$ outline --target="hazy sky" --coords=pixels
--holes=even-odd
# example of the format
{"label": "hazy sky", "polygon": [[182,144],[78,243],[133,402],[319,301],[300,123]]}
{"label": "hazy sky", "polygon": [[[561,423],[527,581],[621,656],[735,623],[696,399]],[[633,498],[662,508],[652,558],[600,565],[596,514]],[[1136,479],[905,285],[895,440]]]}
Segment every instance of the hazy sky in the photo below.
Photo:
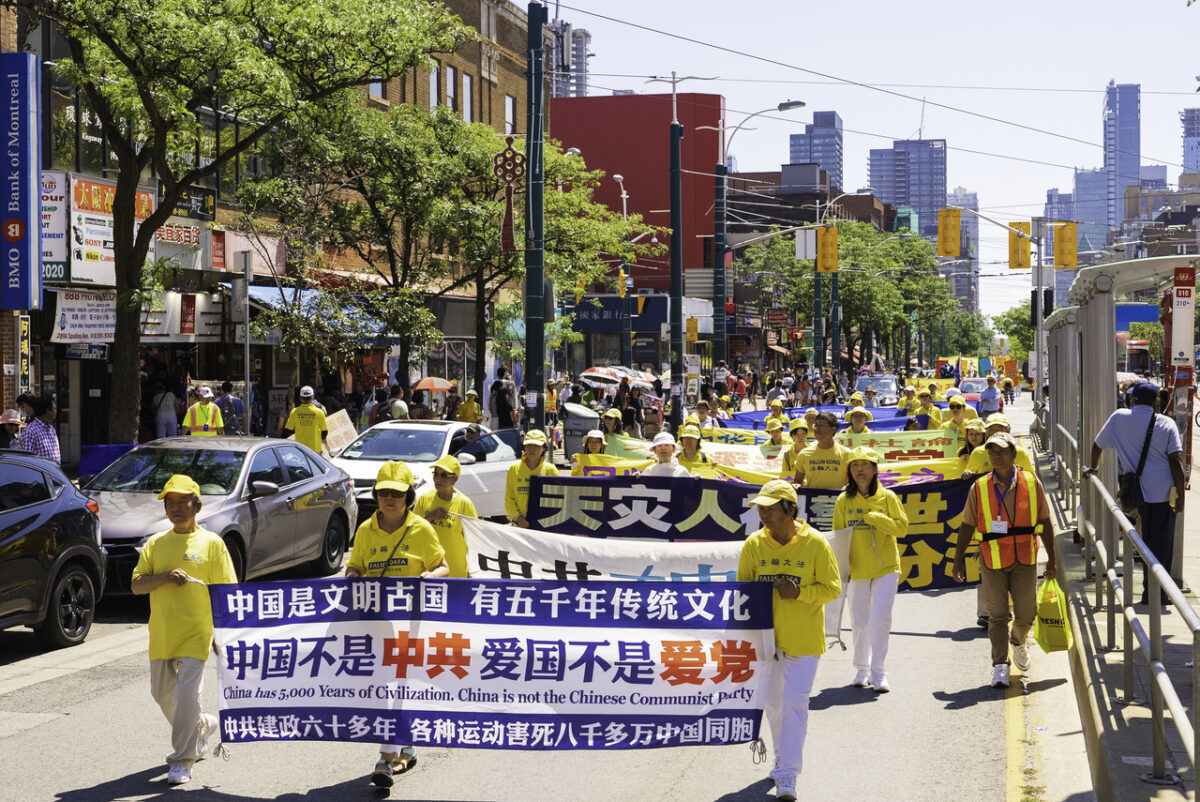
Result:
{"label": "hazy sky", "polygon": [[[788,137],[811,122],[811,111],[836,110],[844,120],[844,182],[851,191],[868,183],[868,150],[919,135],[948,140],[948,190],[961,186],[978,193],[982,212],[1006,222],[1041,215],[1048,187],[1072,192],[1073,168],[1103,167],[1101,114],[1107,82],[1141,83],[1141,163],[1165,165],[1172,185],[1182,168],[1180,109],[1200,106],[1196,90],[1200,59],[1187,56],[1200,25],[1200,5],[1189,9],[1185,0],[1134,3],[1099,0],[1092,2],[884,2],[869,0],[851,3],[751,0],[736,3],[699,0],[572,0],[558,4],[557,16],[592,33],[590,94],[610,94],[614,88],[659,93],[664,85],[644,83],[648,75],[678,74],[720,78],[682,83],[680,90],[724,94],[729,127],[751,113],[790,99],[806,101],[806,108],[756,119],[738,133],[732,149],[739,170],[776,170],[788,160]],[[1028,298],[1030,274],[1007,271],[1007,232],[981,222],[981,302],[984,314],[996,314]]]}

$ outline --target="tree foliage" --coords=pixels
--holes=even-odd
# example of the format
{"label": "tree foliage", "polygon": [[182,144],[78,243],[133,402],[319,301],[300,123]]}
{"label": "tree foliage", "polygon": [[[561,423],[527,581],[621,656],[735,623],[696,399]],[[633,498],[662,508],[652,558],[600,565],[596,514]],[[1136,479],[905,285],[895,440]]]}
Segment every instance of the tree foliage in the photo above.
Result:
{"label": "tree foliage", "polygon": [[[57,76],[78,89],[98,119],[116,167],[113,231],[118,302],[108,434],[112,443],[136,441],[137,417],[127,411],[139,407],[139,317],[149,243],[185,189],[227,167],[284,121],[349,88],[399,76],[435,51],[450,51],[474,34],[435,0],[325,0],[309,3],[263,0],[253,3],[216,3],[193,0],[1,0],[55,23],[67,42],[70,58],[57,64]],[[134,228],[136,191],[151,167],[162,184],[163,201],[138,230]],[[220,147],[215,145],[214,120],[220,120]]]}
{"label": "tree foliage", "polygon": [[1009,337],[1009,349],[1015,359],[1020,362],[1028,362],[1029,354],[1034,348],[1035,331],[1032,325],[1030,301],[1026,301],[1020,305],[1012,308],[993,318],[993,323],[997,332]]}

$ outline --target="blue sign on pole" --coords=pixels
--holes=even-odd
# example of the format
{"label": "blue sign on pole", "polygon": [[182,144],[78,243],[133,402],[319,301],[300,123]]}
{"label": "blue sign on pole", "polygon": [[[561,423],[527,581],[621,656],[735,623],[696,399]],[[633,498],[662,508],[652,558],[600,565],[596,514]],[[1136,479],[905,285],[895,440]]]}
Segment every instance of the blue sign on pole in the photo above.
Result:
{"label": "blue sign on pole", "polygon": [[0,214],[0,267],[3,277],[0,286],[0,310],[32,310],[41,308],[41,258],[42,246],[40,173],[42,160],[39,112],[40,84],[40,66],[36,55],[26,52],[8,52],[0,54],[0,90],[8,102],[1,126],[4,151],[2,197],[3,210]]}

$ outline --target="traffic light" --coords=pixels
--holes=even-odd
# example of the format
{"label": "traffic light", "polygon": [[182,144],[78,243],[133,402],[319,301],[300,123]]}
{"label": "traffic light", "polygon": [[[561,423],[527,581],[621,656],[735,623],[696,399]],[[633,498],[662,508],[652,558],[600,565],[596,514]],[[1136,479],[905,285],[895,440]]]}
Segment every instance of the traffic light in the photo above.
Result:
{"label": "traffic light", "polygon": [[838,272],[838,230],[836,226],[825,226],[817,229],[817,272]]}
{"label": "traffic light", "polygon": [[1073,270],[1077,268],[1077,226],[1075,222],[1054,223],[1055,228],[1054,245],[1054,260],[1056,269],[1067,270]]}
{"label": "traffic light", "polygon": [[[1010,229],[1016,229],[1009,231],[1009,263],[1010,269],[1027,269],[1031,267],[1031,242],[1029,237],[1031,230],[1031,222],[1013,222],[1009,224]],[[1016,231],[1022,232],[1020,236]]]}
{"label": "traffic light", "polygon": [[961,230],[961,211],[957,209],[939,209],[938,214],[938,224],[937,257],[956,257],[960,256]]}
{"label": "traffic light", "polygon": [[618,291],[619,297],[623,298],[626,297],[626,282],[627,274],[623,267],[618,274]]}

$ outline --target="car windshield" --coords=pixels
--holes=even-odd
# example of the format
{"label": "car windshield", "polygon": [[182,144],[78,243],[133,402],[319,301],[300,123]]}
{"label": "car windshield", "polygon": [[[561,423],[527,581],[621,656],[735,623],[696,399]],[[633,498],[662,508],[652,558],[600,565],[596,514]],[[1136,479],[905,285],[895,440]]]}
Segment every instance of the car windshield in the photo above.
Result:
{"label": "car windshield", "polygon": [[981,392],[987,388],[987,382],[983,379],[964,379],[961,383],[959,389],[964,393],[976,393]]}
{"label": "car windshield", "polygon": [[398,460],[408,462],[431,462],[437,459],[444,453],[445,431],[438,429],[412,428],[388,426],[381,426],[370,429],[350,444],[339,454],[340,458],[350,460]]}
{"label": "car windshield", "polygon": [[188,476],[199,483],[202,495],[226,495],[232,492],[237,483],[246,454],[240,451],[213,449],[139,448],[124,455],[94,478],[87,486],[88,490],[131,493],[159,493],[172,475],[181,474]]}
{"label": "car windshield", "polygon": [[895,377],[891,376],[865,376],[858,379],[855,386],[855,391],[864,392],[869,387],[873,387],[877,392],[887,395],[895,395],[897,386]]}

